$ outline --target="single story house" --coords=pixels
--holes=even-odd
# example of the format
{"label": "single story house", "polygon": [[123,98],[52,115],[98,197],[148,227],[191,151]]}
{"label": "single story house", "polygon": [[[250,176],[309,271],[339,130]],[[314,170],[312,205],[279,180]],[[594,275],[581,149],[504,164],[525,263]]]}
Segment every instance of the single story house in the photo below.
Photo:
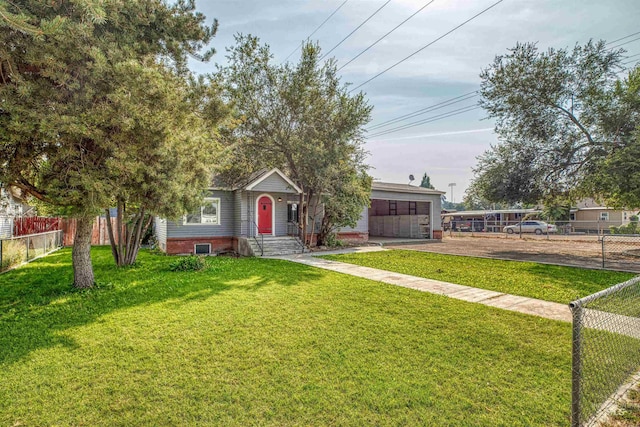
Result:
{"label": "single story house", "polygon": [[[270,255],[302,252],[303,248],[297,236],[299,228],[299,196],[302,190],[278,168],[260,171],[233,185],[215,184],[207,191],[204,206],[176,221],[157,217],[154,221],[154,233],[159,249],[170,254],[207,254],[228,251],[235,251],[243,255]],[[440,214],[442,192],[408,185],[374,182],[372,186],[371,208],[364,206],[363,211],[355,227],[342,228],[338,232],[338,238],[358,242],[366,242],[370,236],[406,237],[428,239],[441,239]],[[306,218],[309,232],[311,221],[319,222],[319,218]]]}
{"label": "single story house", "polygon": [[450,229],[454,231],[502,232],[504,226],[516,224],[528,215],[535,215],[540,213],[540,210],[534,209],[503,209],[501,210],[481,210],[459,211],[443,213],[442,216],[443,227],[446,231]]}
{"label": "single story house", "polygon": [[637,214],[638,210],[624,209],[618,209],[602,206],[591,206],[587,207],[578,207],[570,210],[570,224],[573,232],[596,232],[600,233],[609,231],[609,227],[625,225],[629,223],[632,216]]}

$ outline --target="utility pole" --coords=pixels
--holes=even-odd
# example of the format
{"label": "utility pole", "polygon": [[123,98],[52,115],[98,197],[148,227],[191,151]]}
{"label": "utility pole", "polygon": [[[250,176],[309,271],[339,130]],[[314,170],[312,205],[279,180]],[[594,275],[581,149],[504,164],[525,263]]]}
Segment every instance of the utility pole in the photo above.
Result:
{"label": "utility pole", "polygon": [[453,187],[457,186],[456,185],[456,183],[449,183],[448,185],[451,189],[451,203],[455,203],[455,201],[453,193]]}

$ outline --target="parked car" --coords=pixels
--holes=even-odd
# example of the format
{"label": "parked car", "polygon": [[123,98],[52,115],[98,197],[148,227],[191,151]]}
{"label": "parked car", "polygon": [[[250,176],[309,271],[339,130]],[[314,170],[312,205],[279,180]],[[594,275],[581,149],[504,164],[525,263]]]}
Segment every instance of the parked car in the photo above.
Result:
{"label": "parked car", "polygon": [[533,221],[524,221],[518,224],[507,226],[503,228],[503,232],[510,234],[522,232],[523,233],[534,233],[539,235],[544,234],[557,232],[557,228],[555,225],[551,224],[541,221]]}

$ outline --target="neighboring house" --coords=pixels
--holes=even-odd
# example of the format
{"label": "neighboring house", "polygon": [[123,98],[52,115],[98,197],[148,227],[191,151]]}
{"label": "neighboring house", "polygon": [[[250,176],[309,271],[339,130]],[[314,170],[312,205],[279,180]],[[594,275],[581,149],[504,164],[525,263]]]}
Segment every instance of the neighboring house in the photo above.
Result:
{"label": "neighboring house", "polygon": [[443,228],[446,230],[452,229],[454,231],[502,232],[504,226],[516,224],[528,215],[535,215],[540,213],[540,210],[532,209],[505,209],[503,210],[481,210],[467,211],[449,212],[442,214]]}
{"label": "neighboring house", "polygon": [[[299,216],[299,197],[302,190],[278,168],[256,172],[241,182],[231,186],[214,184],[205,197],[205,205],[177,221],[155,218],[154,227],[158,248],[170,254],[202,253],[207,254],[234,250],[243,255],[268,255],[302,252],[302,245],[297,237]],[[440,220],[440,198],[443,192],[404,185],[373,182],[372,209],[365,208],[355,227],[338,230],[338,238],[354,241],[367,241],[370,236],[413,236],[425,238],[441,238]],[[370,223],[376,223],[375,230],[370,230]],[[415,222],[419,228],[419,233],[412,228]],[[310,220],[306,219],[310,231]],[[387,229],[385,220],[390,222]]]}
{"label": "neighboring house", "polygon": [[628,224],[632,216],[637,214],[638,210],[625,209],[621,210],[602,206],[592,206],[588,207],[578,207],[570,210],[570,224],[573,232],[608,232],[610,227],[616,227]]}
{"label": "neighboring house", "polygon": [[23,215],[26,211],[27,207],[14,200],[10,193],[5,190],[4,188],[0,187],[0,238],[10,238],[13,234],[13,218]]}

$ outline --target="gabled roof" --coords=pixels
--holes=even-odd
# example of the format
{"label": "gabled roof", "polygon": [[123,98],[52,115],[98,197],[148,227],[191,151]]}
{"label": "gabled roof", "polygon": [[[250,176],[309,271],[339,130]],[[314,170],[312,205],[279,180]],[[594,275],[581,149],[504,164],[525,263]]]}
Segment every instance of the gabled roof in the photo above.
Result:
{"label": "gabled roof", "polygon": [[390,183],[377,181],[372,181],[372,190],[387,191],[399,192],[417,194],[442,195],[447,193],[438,190],[404,184]]}
{"label": "gabled roof", "polygon": [[302,193],[302,190],[289,178],[281,171],[277,168],[274,168],[270,170],[264,170],[250,176],[248,183],[236,189],[252,190],[258,185],[265,180],[271,176],[275,174],[280,176],[292,189],[299,193]]}

